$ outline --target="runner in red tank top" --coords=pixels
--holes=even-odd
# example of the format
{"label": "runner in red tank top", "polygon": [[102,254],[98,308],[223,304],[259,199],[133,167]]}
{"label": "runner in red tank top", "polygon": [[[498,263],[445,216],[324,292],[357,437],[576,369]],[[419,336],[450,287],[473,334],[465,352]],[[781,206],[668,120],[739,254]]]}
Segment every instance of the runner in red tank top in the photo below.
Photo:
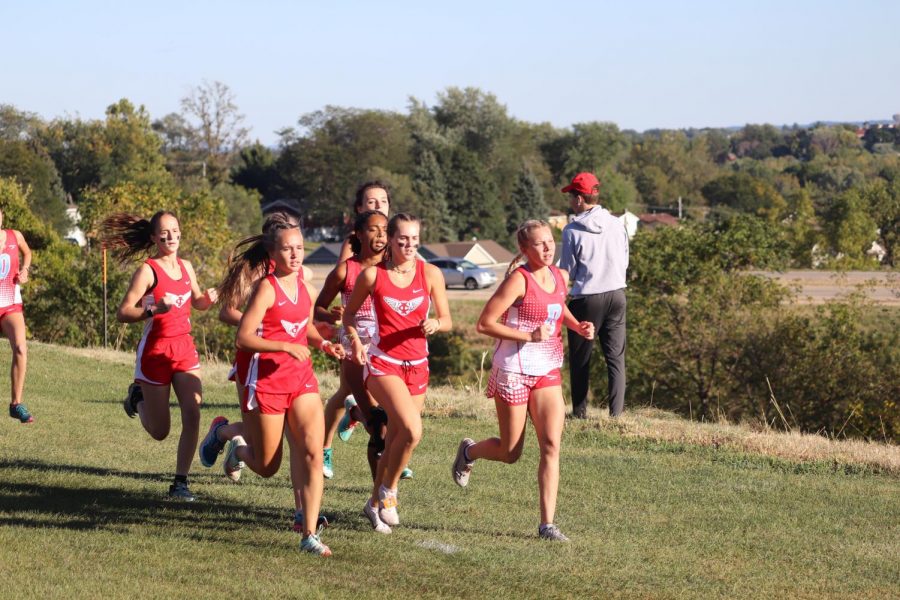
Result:
{"label": "runner in red tank top", "polygon": [[[555,245],[549,224],[544,221],[529,220],[517,229],[517,241],[520,253],[512,263],[505,279],[485,306],[477,324],[478,331],[498,340],[487,394],[495,399],[500,435],[476,443],[467,437],[461,441],[452,469],[455,482],[462,487],[467,485],[473,463],[478,458],[509,463],[517,462],[523,449],[526,418],[530,414],[540,446],[538,475],[541,519],[539,534],[541,538],[562,541],[568,540],[553,523],[559,480],[559,451],[565,415],[559,368],[562,362],[561,325],[565,326],[590,339],[594,337],[594,326],[590,321],[578,322],[564,305],[569,276],[552,265]],[[527,261],[523,267],[516,268],[516,263],[523,255]]]}
{"label": "runner in red tank top", "polygon": [[[220,293],[219,303],[220,307],[219,320],[226,324],[237,328],[243,315],[243,310],[253,289],[258,281],[274,271],[274,263],[266,256],[266,260],[257,270],[244,273],[239,277],[235,289],[228,294]],[[230,423],[224,416],[217,416],[212,420],[207,433],[199,446],[198,453],[202,464],[207,467],[212,467],[223,450],[226,441],[243,433],[243,422]],[[253,353],[241,350],[236,350],[234,362],[228,376],[229,380],[234,381],[237,392],[238,406],[242,405]],[[299,489],[302,476],[300,469],[302,457],[296,444],[290,443],[290,476],[295,489]],[[263,235],[275,227],[288,222],[296,225],[297,220],[284,212],[276,212],[269,215],[263,225],[262,231]],[[304,520],[301,494],[295,493],[295,505],[292,520],[292,527],[295,532],[302,533]],[[230,467],[225,464],[225,473],[233,482],[240,481],[243,465],[239,463]],[[324,529],[328,524],[328,519],[319,514],[317,530]],[[304,281],[309,282],[310,269],[304,265],[301,271]],[[255,242],[258,237],[252,237],[237,246]],[[237,466],[242,468],[231,468]]]}
{"label": "runner in red tank top", "polygon": [[298,448],[291,458],[300,458],[298,478],[292,480],[295,496],[301,496],[304,516],[301,550],[328,557],[332,552],[319,539],[316,529],[323,487],[321,447],[324,430],[322,409],[308,344],[312,344],[333,357],[343,358],[343,348],[323,339],[316,328],[308,326],[313,322],[312,289],[300,275],[303,256],[303,239],[297,222],[285,220],[268,229],[265,234],[244,241],[241,245],[249,246],[232,263],[221,287],[223,298],[230,302],[241,281],[248,280],[247,273],[259,273],[269,259],[274,263],[274,272],[258,282],[240,322],[237,337],[237,349],[252,353],[242,405],[242,423],[211,427],[211,436],[218,441],[230,440],[224,461],[226,473],[239,469],[241,462],[263,477],[270,477],[278,471],[282,456],[282,440],[286,428],[291,445]]}
{"label": "runner in red tank top", "polygon": [[[354,253],[352,257],[338,264],[327,276],[316,302],[316,316],[318,320],[333,324],[341,323],[344,309],[348,302],[357,279],[362,270],[381,262],[386,246],[387,218],[379,211],[365,211],[358,216],[354,224],[354,235],[350,238]],[[371,473],[374,479],[378,457],[384,445],[385,419],[372,418],[377,405],[366,390],[363,378],[363,367],[357,364],[347,356],[341,363],[340,388],[327,400],[325,408],[325,436],[323,454],[326,470],[325,477],[330,479],[334,473],[329,474],[327,468],[331,467],[333,438],[346,403],[358,404],[358,408],[350,408],[351,412],[358,412],[354,419],[367,424],[370,436],[367,452]],[[367,340],[376,324],[370,297],[357,312],[356,325],[360,335]],[[351,348],[350,340],[343,333],[342,342],[348,355]],[[341,295],[341,305],[329,308],[337,295]]]}
{"label": "runner in red tank top", "polygon": [[[385,448],[379,461],[371,497],[365,503],[364,512],[377,532],[390,533],[390,526],[399,524],[397,509],[397,486],[403,469],[422,436],[421,414],[428,382],[427,336],[439,331],[449,331],[452,326],[443,277],[438,268],[417,259],[420,223],[417,218],[401,213],[391,219],[388,226],[388,256],[382,264],[365,269],[360,275],[344,313],[344,325],[352,342],[353,355],[358,364],[366,364],[366,387],[388,416]],[[378,321],[377,335],[372,341],[367,352],[355,324],[356,315],[366,298],[371,296]],[[435,309],[436,318],[427,318],[432,301]]]}
{"label": "runner in red tank top", "polygon": [[[31,251],[20,231],[9,229],[0,229],[0,328],[10,343],[12,353],[11,370],[11,397],[8,414],[22,423],[33,423],[33,417],[22,402],[27,363],[27,353],[26,332],[20,286],[28,281],[31,261]],[[3,222],[3,214],[0,210],[0,228]],[[21,268],[19,260],[20,251],[22,255]]]}
{"label": "runner in red tank top", "polygon": [[146,321],[136,360],[135,381],[141,383],[142,400],[130,395],[125,402],[126,413],[131,417],[138,415],[145,430],[156,440],[165,440],[170,430],[170,386],[175,392],[181,412],[182,430],[178,446],[175,480],[169,490],[170,496],[190,501],[195,499],[188,486],[187,478],[198,437],[202,386],[198,371],[199,360],[190,331],[190,309],[207,310],[216,300],[216,290],[200,291],[192,265],[176,257],[181,235],[179,222],[173,213],[159,210],[149,221],[135,216],[120,214],[110,216],[103,223],[104,244],[124,262],[155,247],[156,253],[136,270],[116,315],[118,321],[124,323]]}

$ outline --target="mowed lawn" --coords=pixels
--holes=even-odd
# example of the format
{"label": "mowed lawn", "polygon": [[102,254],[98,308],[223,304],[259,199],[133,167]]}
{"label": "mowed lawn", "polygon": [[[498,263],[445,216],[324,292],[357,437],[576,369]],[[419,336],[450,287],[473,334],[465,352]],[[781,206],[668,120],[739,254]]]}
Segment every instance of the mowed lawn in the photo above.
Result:
{"label": "mowed lawn", "polygon": [[[178,426],[164,443],[153,442],[123,411],[120,402],[131,374],[130,355],[74,350],[32,343],[26,397],[37,422],[26,427],[6,417],[0,424],[0,595],[4,598],[116,598],[465,597],[804,598],[896,598],[900,585],[900,479],[891,475],[833,468],[827,463],[799,463],[711,448],[628,439],[586,422],[568,422],[563,442],[562,477],[557,522],[573,541],[565,545],[537,539],[537,447],[530,427],[524,455],[515,466],[478,462],[468,489],[459,489],[450,478],[450,465],[460,438],[493,435],[496,425],[489,419],[426,416],[424,439],[413,458],[414,479],[400,483],[400,512],[403,523],[390,537],[373,533],[360,511],[369,487],[363,434],[335,444],[335,479],[327,482],[323,508],[335,521],[322,537],[335,553],[329,560],[300,554],[298,536],[289,530],[293,502],[286,469],[267,481],[247,472],[239,486],[226,481],[218,465],[207,471],[195,460],[191,486],[200,499],[192,505],[167,500],[165,493],[172,474]],[[239,418],[232,386],[224,381],[225,365],[207,367],[203,431],[216,414]],[[0,360],[4,372],[10,358],[5,345]],[[458,392],[460,401],[471,403],[472,393]],[[333,378],[322,379],[325,391],[332,389]]]}

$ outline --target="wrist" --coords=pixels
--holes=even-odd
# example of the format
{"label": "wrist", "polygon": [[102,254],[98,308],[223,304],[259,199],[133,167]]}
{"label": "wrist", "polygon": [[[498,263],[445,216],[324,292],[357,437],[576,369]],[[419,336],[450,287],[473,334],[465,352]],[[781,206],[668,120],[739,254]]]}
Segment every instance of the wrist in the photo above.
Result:
{"label": "wrist", "polygon": [[325,352],[327,347],[331,347],[332,343],[331,341],[326,339],[322,339],[318,346],[319,350]]}
{"label": "wrist", "polygon": [[144,312],[144,317],[147,319],[152,319],[154,315],[153,308],[152,304],[146,308]]}

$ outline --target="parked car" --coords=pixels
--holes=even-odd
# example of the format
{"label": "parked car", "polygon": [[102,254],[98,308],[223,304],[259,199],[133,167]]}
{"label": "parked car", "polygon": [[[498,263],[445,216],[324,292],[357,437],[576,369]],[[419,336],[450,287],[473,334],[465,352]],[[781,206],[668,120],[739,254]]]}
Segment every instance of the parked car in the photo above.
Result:
{"label": "parked car", "polygon": [[448,257],[440,257],[428,261],[441,269],[447,286],[456,285],[461,285],[470,290],[492,286],[497,280],[496,274],[492,271],[479,266],[468,260]]}

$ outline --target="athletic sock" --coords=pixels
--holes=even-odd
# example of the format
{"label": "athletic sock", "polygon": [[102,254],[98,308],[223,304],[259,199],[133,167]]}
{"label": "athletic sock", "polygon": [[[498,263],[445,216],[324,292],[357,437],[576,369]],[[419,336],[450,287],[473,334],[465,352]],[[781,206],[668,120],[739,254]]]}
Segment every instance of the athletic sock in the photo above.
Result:
{"label": "athletic sock", "polygon": [[464,449],[464,460],[468,463],[472,463],[475,461],[468,456],[468,449],[472,446],[466,446]]}

